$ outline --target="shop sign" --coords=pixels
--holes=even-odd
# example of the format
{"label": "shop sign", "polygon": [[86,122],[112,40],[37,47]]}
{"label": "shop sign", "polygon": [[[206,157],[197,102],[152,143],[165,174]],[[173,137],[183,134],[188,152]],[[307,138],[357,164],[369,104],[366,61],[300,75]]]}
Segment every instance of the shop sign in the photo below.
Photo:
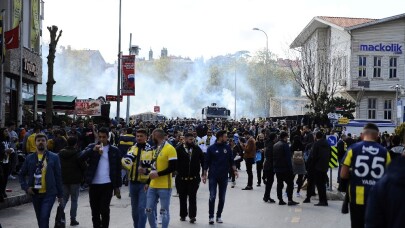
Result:
{"label": "shop sign", "polygon": [[360,51],[364,51],[373,52],[373,51],[378,52],[393,52],[397,54],[402,54],[402,45],[401,45],[397,43],[387,44],[380,43],[378,44],[361,44],[360,47]]}
{"label": "shop sign", "polygon": [[38,75],[38,70],[39,72],[37,65],[34,63],[24,58],[23,61],[23,68],[24,72],[28,74],[29,75],[37,77]]}

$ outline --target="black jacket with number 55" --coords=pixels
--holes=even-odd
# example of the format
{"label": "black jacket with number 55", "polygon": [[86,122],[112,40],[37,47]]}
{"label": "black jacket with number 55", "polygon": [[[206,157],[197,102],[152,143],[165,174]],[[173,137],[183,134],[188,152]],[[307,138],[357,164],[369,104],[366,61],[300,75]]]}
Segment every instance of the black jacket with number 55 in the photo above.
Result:
{"label": "black jacket with number 55", "polygon": [[178,178],[196,178],[199,182],[200,180],[200,175],[201,167],[203,167],[204,161],[204,155],[199,146],[193,145],[191,149],[192,150],[191,154],[191,158],[185,147],[182,143],[181,145],[180,145],[176,148],[177,154],[177,165],[176,169]]}

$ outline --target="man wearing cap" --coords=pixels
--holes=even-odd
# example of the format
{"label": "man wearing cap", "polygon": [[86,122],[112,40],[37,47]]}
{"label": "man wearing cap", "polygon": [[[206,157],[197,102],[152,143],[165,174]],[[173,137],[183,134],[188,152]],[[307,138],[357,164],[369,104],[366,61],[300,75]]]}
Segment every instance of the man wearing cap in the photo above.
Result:
{"label": "man wearing cap", "polygon": [[372,123],[368,123],[363,130],[363,141],[352,145],[351,147],[347,152],[343,160],[343,165],[341,171],[341,179],[348,179],[349,183],[349,199],[351,223],[351,227],[365,227],[365,210],[367,206],[367,198],[371,188],[375,185],[377,181],[383,177],[387,166],[391,160],[390,156],[386,149],[375,141],[378,139],[379,131],[378,127]]}

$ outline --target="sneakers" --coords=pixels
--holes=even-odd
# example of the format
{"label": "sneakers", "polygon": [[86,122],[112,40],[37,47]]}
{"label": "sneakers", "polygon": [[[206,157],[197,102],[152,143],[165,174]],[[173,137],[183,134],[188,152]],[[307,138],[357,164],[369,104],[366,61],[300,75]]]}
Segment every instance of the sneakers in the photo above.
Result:
{"label": "sneakers", "polygon": [[231,187],[231,188],[235,188],[236,184],[235,180],[234,182],[233,180]]}
{"label": "sneakers", "polygon": [[296,196],[297,198],[301,198],[301,194],[298,192],[297,191]]}
{"label": "sneakers", "polygon": [[300,204],[298,202],[292,201],[288,201],[288,206],[294,206]]}
{"label": "sneakers", "polygon": [[15,180],[17,178],[15,177],[14,176],[10,174],[8,178],[10,180]]}
{"label": "sneakers", "polygon": [[279,205],[287,205],[285,204],[287,203],[282,200],[280,200],[279,203]]}
{"label": "sneakers", "polygon": [[75,226],[79,225],[79,222],[76,220],[71,220],[70,226]]}
{"label": "sneakers", "polygon": [[303,202],[304,203],[310,203],[310,201],[311,203],[310,198],[306,198]]}
{"label": "sneakers", "polygon": [[186,218],[185,217],[181,217],[180,220],[181,221],[186,221]]}
{"label": "sneakers", "polygon": [[196,218],[190,218],[190,221],[189,222],[193,224],[196,222]]}
{"label": "sneakers", "polygon": [[267,203],[267,202],[271,203],[275,203],[275,200],[271,198],[263,198],[263,201]]}
{"label": "sneakers", "polygon": [[328,203],[326,202],[319,202],[318,204],[314,204],[314,206],[328,206]]}
{"label": "sneakers", "polygon": [[209,218],[209,224],[212,225],[214,224],[214,218]]}
{"label": "sneakers", "polygon": [[222,224],[223,222],[223,221],[219,216],[216,220],[217,223]]}

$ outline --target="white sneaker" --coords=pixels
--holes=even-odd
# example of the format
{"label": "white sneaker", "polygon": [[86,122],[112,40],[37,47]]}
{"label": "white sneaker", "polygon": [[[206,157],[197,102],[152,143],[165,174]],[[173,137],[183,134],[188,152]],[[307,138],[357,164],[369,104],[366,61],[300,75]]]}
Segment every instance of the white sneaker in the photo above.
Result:
{"label": "white sneaker", "polygon": [[296,197],[301,198],[301,194],[297,192],[296,195]]}
{"label": "white sneaker", "polygon": [[15,177],[14,176],[10,174],[8,178],[10,180],[15,180],[17,178]]}
{"label": "white sneaker", "polygon": [[216,222],[222,224],[223,222],[224,221],[220,218],[218,218],[217,217]]}
{"label": "white sneaker", "polygon": [[214,218],[209,218],[209,224],[212,225],[214,224]]}

